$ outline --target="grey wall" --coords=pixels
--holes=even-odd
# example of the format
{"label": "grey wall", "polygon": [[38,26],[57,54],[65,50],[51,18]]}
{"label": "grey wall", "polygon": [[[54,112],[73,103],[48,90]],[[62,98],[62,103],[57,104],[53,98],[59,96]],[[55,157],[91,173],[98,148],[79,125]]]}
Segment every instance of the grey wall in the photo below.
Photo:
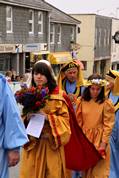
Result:
{"label": "grey wall", "polygon": [[76,26],[73,25],[61,24],[61,44],[58,44],[57,41],[57,28],[58,24],[55,24],[55,44],[51,44],[50,49],[52,52],[61,51],[70,51],[70,47],[71,35],[71,27],[74,26],[75,28],[75,39],[74,43],[76,40]]}
{"label": "grey wall", "polygon": [[[97,27],[97,43],[95,45],[95,56],[96,58],[101,57],[110,56],[111,54],[111,28],[112,22],[111,18],[100,16],[96,16],[95,30]],[[104,45],[104,38],[105,32],[104,32],[105,30],[109,32],[108,33],[110,34],[106,35],[106,41],[108,41],[108,39],[107,39],[109,35],[109,44]],[[99,38],[99,29],[101,29],[101,44],[99,47],[99,42],[98,44]]]}
{"label": "grey wall", "polygon": [[34,26],[34,34],[32,35],[29,34],[28,27],[29,13],[29,9],[20,7],[17,7],[13,6],[13,33],[11,34],[7,34],[6,31],[6,6],[2,4],[0,4],[0,33],[2,37],[0,37],[1,39],[0,43],[21,43],[25,44],[30,43],[46,43],[48,38],[47,36],[48,32],[48,24],[47,26],[48,21],[47,16],[47,12],[44,12],[44,23],[43,34],[38,34],[38,23],[37,15],[38,11],[36,10],[35,9],[34,18],[35,19]]}

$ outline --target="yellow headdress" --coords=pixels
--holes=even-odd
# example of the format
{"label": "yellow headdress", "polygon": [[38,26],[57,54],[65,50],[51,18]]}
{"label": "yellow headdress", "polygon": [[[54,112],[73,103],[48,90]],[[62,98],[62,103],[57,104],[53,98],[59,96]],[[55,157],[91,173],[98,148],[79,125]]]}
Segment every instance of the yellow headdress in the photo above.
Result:
{"label": "yellow headdress", "polygon": [[109,81],[113,80],[114,82],[114,87],[112,91],[114,95],[119,95],[119,72],[115,70],[111,70],[111,68],[108,73],[106,75],[107,80]]}
{"label": "yellow headdress", "polygon": [[71,68],[77,67],[78,71],[77,82],[77,87],[82,86],[84,81],[82,71],[80,68],[80,65],[75,62],[76,61],[71,61],[71,62],[64,64],[61,69],[58,77],[58,82],[59,88],[63,89],[61,88],[63,88],[62,83],[63,79],[65,78],[65,74],[64,74],[66,70],[70,69]]}

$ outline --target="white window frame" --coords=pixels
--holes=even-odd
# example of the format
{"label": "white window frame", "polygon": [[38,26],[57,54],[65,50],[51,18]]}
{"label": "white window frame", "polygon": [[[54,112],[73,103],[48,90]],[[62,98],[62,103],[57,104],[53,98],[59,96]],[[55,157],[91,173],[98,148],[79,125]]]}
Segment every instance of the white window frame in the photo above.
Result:
{"label": "white window frame", "polygon": [[75,39],[75,27],[71,27],[71,41],[74,41]]}
{"label": "white window frame", "polygon": [[[61,44],[61,24],[58,24],[57,33],[57,43],[60,44]],[[60,28],[60,32],[58,32],[58,28]]]}
{"label": "white window frame", "polygon": [[[50,44],[54,44],[55,40],[55,26],[52,22],[50,25]],[[51,42],[51,36],[52,34],[52,38],[53,40]],[[51,29],[51,25],[52,27],[52,32]]]}
{"label": "white window frame", "polygon": [[[13,33],[13,11],[11,6],[7,6],[6,9],[6,32],[9,33]],[[7,30],[7,23],[10,23],[11,25],[11,29],[9,30]],[[8,11],[11,10],[11,13],[9,17],[8,16]]]}
{"label": "white window frame", "polygon": [[32,19],[29,19],[28,21],[30,25],[31,23],[32,29],[30,32],[29,30],[29,34],[34,34],[34,11],[30,9],[29,12],[29,14],[32,13]]}
{"label": "white window frame", "polygon": [[[43,12],[39,11],[38,14],[38,26],[41,25],[41,31],[38,31],[38,34],[43,34]],[[39,20],[39,16],[41,15],[41,20]],[[39,28],[38,27],[38,29],[39,29]]]}

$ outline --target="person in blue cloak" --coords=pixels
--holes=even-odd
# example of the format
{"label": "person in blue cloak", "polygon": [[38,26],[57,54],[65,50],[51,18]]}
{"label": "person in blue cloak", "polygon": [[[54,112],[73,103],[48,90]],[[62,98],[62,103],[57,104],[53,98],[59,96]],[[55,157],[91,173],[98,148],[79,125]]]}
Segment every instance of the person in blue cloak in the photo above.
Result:
{"label": "person in blue cloak", "polygon": [[10,88],[8,83],[5,78],[1,73],[0,75],[0,178],[7,178],[9,177],[9,173],[8,168],[12,166],[14,166],[19,162],[20,156],[20,147],[26,143],[28,142],[27,134],[26,133],[25,128],[20,117],[20,113],[18,109],[17,104],[15,100],[15,98]]}
{"label": "person in blue cloak", "polygon": [[118,163],[119,159],[119,72],[114,70],[111,70],[111,68],[106,76],[106,78],[109,83],[107,87],[107,92],[108,96],[112,101],[114,105],[115,109],[115,124],[113,129],[112,132],[110,140],[110,147],[111,149],[110,160],[111,158],[110,163],[110,173],[109,178],[118,178],[119,176],[119,167]]}

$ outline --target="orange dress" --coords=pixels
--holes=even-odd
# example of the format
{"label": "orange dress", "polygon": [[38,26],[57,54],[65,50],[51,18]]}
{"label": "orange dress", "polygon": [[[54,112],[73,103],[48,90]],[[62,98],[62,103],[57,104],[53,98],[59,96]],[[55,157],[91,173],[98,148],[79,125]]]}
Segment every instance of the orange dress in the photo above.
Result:
{"label": "orange dress", "polygon": [[97,150],[98,150],[99,147],[101,142],[103,142],[107,144],[106,153],[106,157],[105,159],[101,159],[96,165],[96,166],[88,170],[84,173],[84,177],[87,178],[108,178],[109,174],[110,161],[109,140],[114,123],[114,107],[112,103],[111,104],[111,100],[107,99],[102,103],[100,105],[99,103],[94,101],[95,100],[85,101],[82,99],[80,99],[77,106],[76,113],[77,120],[79,125],[82,129],[84,133],[91,143],[93,143]]}
{"label": "orange dress", "polygon": [[[71,133],[70,129],[69,118],[68,106],[63,97],[63,93],[62,91],[58,94],[53,94],[50,96],[50,100],[48,100],[46,106],[41,110],[47,115],[47,119],[43,128],[40,138],[38,139],[30,136],[30,142],[24,146],[22,153],[21,165],[20,172],[20,178],[66,178],[65,158],[64,151],[64,145],[69,141]],[[27,121],[27,118],[25,118],[24,123],[26,119]]]}

